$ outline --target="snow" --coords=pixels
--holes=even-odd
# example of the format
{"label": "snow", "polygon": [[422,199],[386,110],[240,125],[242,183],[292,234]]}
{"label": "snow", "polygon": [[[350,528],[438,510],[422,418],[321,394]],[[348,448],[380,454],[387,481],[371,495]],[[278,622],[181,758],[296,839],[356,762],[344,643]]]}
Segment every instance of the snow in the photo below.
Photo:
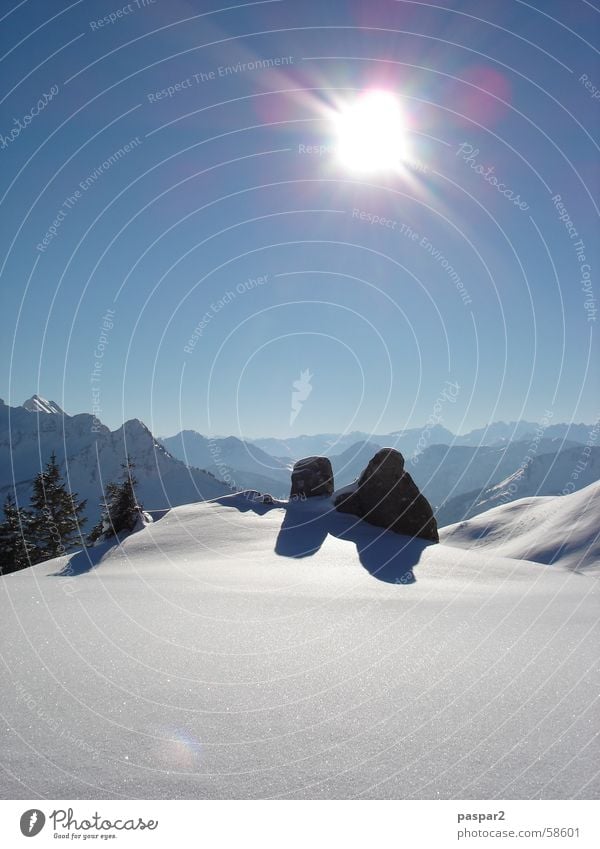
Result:
{"label": "snow", "polygon": [[[0,406],[0,496],[3,501],[6,494],[15,491],[21,503],[28,504],[33,479],[54,450],[70,489],[88,502],[86,512],[90,520],[86,531],[98,520],[105,484],[120,478],[127,453],[134,462],[137,481],[136,495],[146,510],[153,511],[208,498],[214,498],[230,492],[230,487],[204,471],[188,467],[170,455],[168,451],[156,441],[147,427],[137,419],[130,420],[112,432],[89,414],[32,415],[26,408]],[[53,402],[44,402],[54,407]]]}
{"label": "snow", "polygon": [[571,494],[562,496],[524,498],[492,509],[466,521],[446,527],[440,531],[440,538],[445,544],[491,552],[498,555],[556,565],[571,569],[600,571],[600,481]]}
{"label": "snow", "polygon": [[[600,478],[600,447],[576,445],[554,453],[544,453],[522,462],[518,468],[498,483],[481,489],[460,494],[448,500],[437,512],[438,524],[443,525],[454,524],[502,504],[531,496],[552,496],[561,494],[566,488],[568,492],[582,489]],[[481,472],[482,466],[477,459],[475,466],[477,471]],[[513,454],[515,446],[511,450]]]}
{"label": "snow", "polygon": [[348,496],[353,493],[358,489],[358,481],[355,481],[345,486],[343,486],[335,490],[331,497],[332,504],[335,504],[339,499],[343,497]]}
{"label": "snow", "polygon": [[36,394],[34,394],[31,398],[25,401],[22,406],[26,410],[30,412],[53,414],[63,414],[62,409],[54,402],[46,399]]}
{"label": "snow", "polygon": [[175,508],[113,548],[104,546],[53,561],[0,578],[4,614],[1,618],[3,747],[2,797],[17,798],[534,798],[594,798],[599,793],[598,744],[591,712],[597,689],[598,580],[572,571],[398,536],[332,511],[328,498],[266,505],[240,494]]}

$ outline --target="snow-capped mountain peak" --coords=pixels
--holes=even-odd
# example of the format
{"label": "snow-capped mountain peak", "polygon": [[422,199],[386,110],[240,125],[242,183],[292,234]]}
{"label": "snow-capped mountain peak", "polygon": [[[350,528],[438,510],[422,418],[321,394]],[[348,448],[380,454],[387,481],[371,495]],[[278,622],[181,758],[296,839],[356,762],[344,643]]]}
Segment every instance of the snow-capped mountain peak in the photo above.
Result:
{"label": "snow-capped mountain peak", "polygon": [[0,408],[0,505],[9,492],[25,503],[30,495],[33,480],[54,451],[67,479],[70,489],[87,501],[86,515],[93,523],[97,519],[106,482],[119,480],[128,456],[135,465],[136,495],[147,510],[163,510],[172,506],[220,496],[231,492],[230,486],[198,468],[190,468],[170,455],[164,447],[158,444],[150,430],[140,420],[132,419],[113,432],[91,414],[64,415],[57,405],[36,395],[22,406]]}
{"label": "snow-capped mountain peak", "polygon": [[64,414],[64,411],[54,402],[46,399],[36,394],[34,394],[31,398],[27,399],[22,405],[24,409],[30,412],[53,414]]}

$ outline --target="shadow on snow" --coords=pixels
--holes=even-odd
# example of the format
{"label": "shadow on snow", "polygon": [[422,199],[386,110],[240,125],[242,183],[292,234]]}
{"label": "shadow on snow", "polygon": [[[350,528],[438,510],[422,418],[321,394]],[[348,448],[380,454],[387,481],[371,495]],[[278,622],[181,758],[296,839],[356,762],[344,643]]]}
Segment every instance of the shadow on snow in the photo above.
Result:
{"label": "shadow on snow", "polygon": [[112,539],[96,546],[82,549],[70,555],[69,559],[65,565],[58,571],[49,574],[49,576],[58,577],[72,577],[81,575],[89,572],[96,567],[107,553],[119,545],[117,538]]}
{"label": "shadow on snow", "polygon": [[228,497],[215,500],[246,513],[249,509],[261,516],[275,508],[285,509],[285,516],[276,540],[275,551],[280,556],[298,559],[312,556],[317,553],[329,535],[355,544],[361,565],[374,577],[387,583],[408,584],[416,582],[413,571],[426,547],[435,544],[425,539],[407,537],[385,529],[376,527],[347,514],[338,513],[326,499],[317,498],[306,502],[279,502],[269,505],[242,498],[233,500]]}

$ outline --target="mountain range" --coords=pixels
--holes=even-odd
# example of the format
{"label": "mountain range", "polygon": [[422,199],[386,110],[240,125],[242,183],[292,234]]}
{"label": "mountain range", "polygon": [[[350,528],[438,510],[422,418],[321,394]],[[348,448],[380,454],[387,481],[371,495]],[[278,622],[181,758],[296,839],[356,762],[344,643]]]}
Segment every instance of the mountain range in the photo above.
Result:
{"label": "mountain range", "polygon": [[305,435],[284,440],[273,438],[246,440],[232,436],[211,438],[190,429],[158,440],[140,420],[131,419],[113,432],[90,414],[69,415],[56,403],[35,394],[20,406],[10,407],[0,400],[0,499],[13,490],[21,503],[27,502],[33,479],[54,450],[72,490],[88,500],[87,515],[96,520],[105,483],[118,478],[127,454],[135,462],[139,499],[149,512],[158,512],[177,505],[218,497],[233,490],[255,489],[283,499],[288,497],[293,461],[314,454],[324,454],[331,459],[337,489],[355,481],[379,447],[394,446],[404,454],[407,470],[435,509],[439,526],[461,521],[492,507],[531,495],[559,495],[563,490],[576,491],[600,478],[600,448],[590,443],[598,429],[586,424],[554,424],[543,429],[534,422],[497,422],[458,437],[439,425],[373,436],[365,433]]}
{"label": "mountain range", "polygon": [[86,513],[89,519],[96,520],[100,511],[100,503],[106,482],[119,479],[122,464],[128,454],[135,464],[138,497],[147,511],[160,511],[177,505],[219,496],[231,492],[231,488],[207,472],[186,465],[171,455],[153,436],[147,427],[137,419],[129,420],[113,432],[90,414],[68,415],[52,402],[35,395],[21,406],[11,407],[0,401],[0,500],[12,491],[22,505],[27,503],[34,478],[54,451],[70,489],[87,500]]}
{"label": "mountain range", "polygon": [[[498,421],[459,435],[438,424],[379,434],[356,431],[340,434],[332,433],[305,435],[283,439],[269,437],[252,439],[252,443],[270,455],[291,460],[315,454],[339,454],[355,444],[368,441],[396,448],[407,458],[428,445],[439,444],[478,447],[483,446],[498,446],[513,441],[534,441],[539,438],[540,424],[531,421],[521,420],[508,422]],[[593,426],[582,423],[557,423],[547,425],[543,430],[543,436],[547,439],[556,439],[584,443],[588,440]]]}
{"label": "mountain range", "polygon": [[600,479],[600,447],[587,447],[578,445],[553,453],[542,453],[534,458],[523,468],[519,468],[497,483],[460,494],[448,499],[437,511],[437,519],[440,525],[447,525],[467,519],[489,510],[516,500],[538,496],[557,496],[570,494],[579,491]]}
{"label": "mountain range", "polygon": [[[353,443],[342,451],[322,450],[331,460],[336,488],[341,488],[355,481],[374,454],[382,447],[399,447],[405,457],[405,467],[436,511],[439,525],[450,524],[486,509],[485,500],[495,497],[495,486],[506,480],[501,504],[529,495],[557,495],[570,482],[572,472],[583,457],[584,445],[566,437],[567,432],[591,433],[590,425],[555,427],[555,432],[562,430],[562,436],[542,436],[527,423],[529,437],[525,440],[501,442],[491,445],[430,444],[421,453],[409,452],[408,443],[416,444],[413,434],[406,441],[394,434]],[[304,453],[287,458],[269,455],[262,446],[235,438],[210,438],[188,430],[160,441],[177,459],[208,469],[217,477],[239,489],[250,488],[266,491],[278,498],[286,498],[289,493],[291,465]],[[600,447],[592,446],[587,450],[585,467],[574,481],[571,491],[578,490],[600,477]],[[291,445],[298,451],[322,448],[326,437],[301,437]],[[341,448],[346,440],[329,435],[332,447]],[[502,428],[490,428],[495,438]]]}

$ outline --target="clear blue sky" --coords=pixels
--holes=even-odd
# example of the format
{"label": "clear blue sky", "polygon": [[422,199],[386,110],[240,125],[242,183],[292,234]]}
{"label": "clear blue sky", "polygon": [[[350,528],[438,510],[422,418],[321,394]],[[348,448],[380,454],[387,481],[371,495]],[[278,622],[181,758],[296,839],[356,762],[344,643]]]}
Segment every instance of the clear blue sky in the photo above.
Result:
{"label": "clear blue sky", "polygon": [[[570,2],[336,2],[279,0],[218,11],[219,2],[28,2],[2,4],[2,101],[0,114],[2,314],[0,397],[17,404],[36,391],[72,412],[93,411],[112,428],[135,416],[163,436],[190,427],[206,433],[279,436],[351,429],[380,432],[422,425],[450,381],[459,386],[455,402],[441,401],[443,424],[460,433],[495,419],[540,418],[550,409],[554,420],[594,421],[599,414],[598,333],[598,134],[600,109],[599,14],[581,0]],[[331,114],[371,88],[393,92],[405,113],[411,162],[399,174],[350,172],[335,156]],[[290,425],[294,391],[306,396]],[[292,386],[308,369],[310,389]]]}

